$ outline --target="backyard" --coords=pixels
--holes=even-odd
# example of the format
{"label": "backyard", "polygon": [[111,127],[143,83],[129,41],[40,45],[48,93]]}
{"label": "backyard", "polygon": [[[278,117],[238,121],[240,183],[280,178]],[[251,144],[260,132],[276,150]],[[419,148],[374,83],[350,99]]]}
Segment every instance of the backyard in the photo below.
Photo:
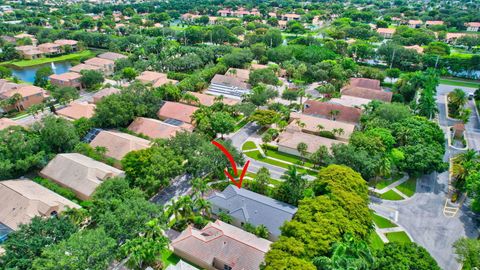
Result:
{"label": "backyard", "polygon": [[0,65],[12,65],[18,68],[22,68],[27,67],[39,65],[47,63],[56,62],[75,60],[79,60],[83,58],[86,58],[95,56],[95,53],[89,50],[85,50],[80,52],[68,54],[56,57],[50,57],[52,58],[47,57],[30,60],[9,61],[7,62],[0,63]]}

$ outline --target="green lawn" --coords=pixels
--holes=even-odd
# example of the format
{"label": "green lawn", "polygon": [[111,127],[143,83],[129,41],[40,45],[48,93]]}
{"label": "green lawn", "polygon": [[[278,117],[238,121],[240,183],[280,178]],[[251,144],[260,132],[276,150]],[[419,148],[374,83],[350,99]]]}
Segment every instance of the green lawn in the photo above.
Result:
{"label": "green lawn", "polygon": [[397,173],[391,178],[393,179],[383,179],[379,181],[376,185],[376,189],[378,189],[380,190],[395,182],[399,180],[404,176],[403,173]]}
{"label": "green lawn", "polygon": [[390,242],[411,243],[411,240],[405,232],[401,231],[402,232],[395,232],[387,233],[385,234],[387,238]]}
{"label": "green lawn", "polygon": [[[246,156],[256,160],[264,162],[269,164],[287,169],[293,165],[279,161],[263,157],[259,150],[255,150],[257,151],[251,151],[243,153],[246,155]],[[310,175],[314,176],[318,175],[316,171],[308,170],[301,168],[297,167],[297,171],[301,173],[306,173]]]}
{"label": "green lawn", "polygon": [[236,124],[235,129],[234,127],[234,132],[238,131],[240,129],[244,126],[249,122],[249,118],[247,117],[244,118]]}
{"label": "green lawn", "polygon": [[382,240],[379,235],[375,232],[372,232],[369,237],[369,241],[370,245],[373,249],[379,250],[383,249],[384,245],[383,241]]}
{"label": "green lawn", "polygon": [[394,223],[387,219],[374,213],[373,216],[373,220],[376,225],[380,228],[387,228],[398,227]]}
{"label": "green lawn", "polygon": [[439,80],[440,82],[440,84],[444,84],[448,85],[464,87],[477,88],[480,86],[480,81],[467,80],[455,79],[443,79],[443,78]]}
{"label": "green lawn", "polygon": [[12,62],[14,61],[6,62],[5,62],[1,64],[6,64],[13,65],[20,68],[39,65],[52,62],[56,62],[72,60],[77,60],[81,58],[89,57],[93,57],[95,55],[92,51],[88,50],[87,50],[82,51],[77,53],[73,53],[56,57],[52,57],[50,58],[48,57],[30,60],[23,60]]}
{"label": "green lawn", "polygon": [[181,259],[170,250],[164,250],[162,253],[162,261],[164,265],[165,268],[169,265],[171,264],[176,265],[180,260]]}
{"label": "green lawn", "polygon": [[396,187],[398,190],[409,197],[413,196],[415,194],[416,190],[416,178],[410,177],[407,181]]}
{"label": "green lawn", "polygon": [[401,200],[404,198],[393,190],[390,190],[385,193],[381,194],[380,198],[387,200]]}
{"label": "green lawn", "polygon": [[242,151],[250,150],[254,149],[258,149],[257,148],[254,142],[250,141],[248,141],[244,143],[242,147]]}
{"label": "green lawn", "polygon": [[283,161],[289,162],[295,164],[310,168],[311,168],[315,167],[313,166],[315,165],[307,161],[304,163],[302,163],[301,159],[302,158],[291,154],[285,153],[280,152],[275,150],[267,150],[267,151],[266,155],[273,158],[279,159]]}

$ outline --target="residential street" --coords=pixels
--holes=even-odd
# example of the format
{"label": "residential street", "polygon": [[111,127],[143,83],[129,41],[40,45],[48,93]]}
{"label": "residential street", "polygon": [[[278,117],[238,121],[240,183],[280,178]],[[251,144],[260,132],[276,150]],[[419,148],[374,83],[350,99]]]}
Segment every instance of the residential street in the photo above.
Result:
{"label": "residential street", "polygon": [[[457,270],[460,266],[456,261],[452,245],[456,240],[462,237],[478,238],[478,218],[469,209],[465,203],[453,217],[447,217],[443,211],[447,201],[448,187],[448,171],[439,174],[435,173],[424,176],[418,180],[416,194],[411,198],[400,201],[387,201],[379,199],[372,200],[371,208],[379,213],[393,218],[397,217],[396,222],[406,229],[414,241],[426,248],[437,261],[444,270]],[[446,119],[445,95],[456,87],[441,84],[437,89],[437,102],[439,110],[439,122],[444,131],[454,124],[454,120]],[[479,120],[473,109],[470,121],[466,126],[469,147],[478,150],[480,145],[480,133],[478,132]],[[446,153],[444,158],[445,162],[460,151],[452,149],[446,145]],[[462,88],[468,92],[472,92],[476,89],[468,88]],[[472,101],[468,106],[474,106]]]}

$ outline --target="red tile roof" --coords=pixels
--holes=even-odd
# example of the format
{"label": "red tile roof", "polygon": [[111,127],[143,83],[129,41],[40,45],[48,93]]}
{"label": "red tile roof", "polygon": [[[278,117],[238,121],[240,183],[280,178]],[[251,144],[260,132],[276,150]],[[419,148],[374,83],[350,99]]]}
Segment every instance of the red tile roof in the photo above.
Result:
{"label": "red tile roof", "polygon": [[191,118],[194,112],[200,108],[197,107],[188,105],[180,103],[167,101],[164,104],[160,109],[157,114],[161,119],[170,119],[168,118],[179,120],[186,123],[192,123],[192,118]]}
{"label": "red tile roof", "polygon": [[337,110],[340,112],[335,116],[335,120],[344,122],[353,123],[358,123],[361,115],[361,110],[357,108],[349,107],[341,105],[311,100],[305,102],[304,114],[312,115],[330,119],[332,119],[331,112]]}

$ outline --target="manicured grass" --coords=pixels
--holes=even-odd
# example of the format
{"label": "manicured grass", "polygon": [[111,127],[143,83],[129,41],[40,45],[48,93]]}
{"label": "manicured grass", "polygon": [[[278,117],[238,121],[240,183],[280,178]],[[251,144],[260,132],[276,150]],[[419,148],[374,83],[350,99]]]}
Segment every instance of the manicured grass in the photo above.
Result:
{"label": "manicured grass", "polygon": [[416,190],[416,178],[410,177],[407,181],[396,187],[398,190],[409,197],[413,196],[415,194]]}
{"label": "manicured grass", "polygon": [[387,233],[385,234],[387,238],[390,242],[411,243],[411,240],[405,232],[401,231],[402,232],[395,232]]}
{"label": "manicured grass", "polygon": [[164,250],[162,253],[162,261],[164,265],[165,269],[168,265],[172,264],[175,265],[180,261],[180,257],[179,257],[176,255],[170,250]]}
{"label": "manicured grass", "polygon": [[382,189],[395,182],[401,179],[404,175],[401,173],[397,173],[399,174],[395,174],[392,179],[384,179],[379,181],[376,185],[376,189]]}
{"label": "manicured grass", "polygon": [[244,126],[249,122],[249,118],[247,117],[244,118],[236,124],[235,129],[234,127],[234,132],[238,131],[240,129]]}
{"label": "manicured grass", "polygon": [[390,190],[385,193],[381,194],[380,198],[387,200],[401,200],[404,198],[393,190]]}
{"label": "manicured grass", "polygon": [[285,153],[280,152],[275,150],[267,150],[267,151],[266,155],[273,158],[280,159],[280,160],[288,162],[306,167],[313,168],[314,166],[315,165],[307,161],[304,163],[302,163],[301,157],[296,156],[291,154]]}
{"label": "manicured grass", "polygon": [[50,57],[52,58],[46,57],[37,59],[29,60],[23,60],[12,62],[7,62],[3,64],[8,64],[16,66],[20,68],[39,65],[52,62],[56,62],[72,60],[77,60],[81,58],[88,57],[93,57],[95,54],[89,50],[85,50],[77,53],[73,53],[56,57]]}
{"label": "manicured grass", "polygon": [[443,79],[443,78],[439,80],[440,82],[440,84],[444,84],[448,85],[464,87],[477,88],[480,86],[480,81],[475,81],[471,80],[471,81],[464,80],[448,79]]}
{"label": "manicured grass", "polygon": [[255,149],[257,149],[257,147],[254,142],[250,141],[248,141],[244,143],[242,147],[242,151],[250,150]]}
{"label": "manicured grass", "polygon": [[376,225],[380,228],[388,228],[397,227],[397,225],[396,225],[389,220],[385,218],[374,213],[373,216],[373,220]]}
{"label": "manicured grass", "polygon": [[[275,160],[263,157],[259,150],[255,151],[251,151],[243,153],[246,155],[246,156],[256,160],[264,162],[269,164],[287,169],[291,166],[293,165],[289,164]],[[297,167],[297,171],[301,173],[306,173],[310,175],[314,176],[318,175],[316,171],[308,170],[301,168]]]}
{"label": "manicured grass", "polygon": [[369,241],[370,245],[373,249],[379,250],[383,249],[384,245],[383,241],[382,240],[379,235],[375,232],[372,232],[369,237]]}
{"label": "manicured grass", "polygon": [[[270,178],[269,180],[269,184],[271,184],[275,186],[277,186],[281,184],[281,181],[276,179]],[[256,177],[256,173],[250,172],[249,171],[244,175],[247,177],[254,179]],[[242,172],[242,170],[239,170],[239,174],[243,173]]]}

